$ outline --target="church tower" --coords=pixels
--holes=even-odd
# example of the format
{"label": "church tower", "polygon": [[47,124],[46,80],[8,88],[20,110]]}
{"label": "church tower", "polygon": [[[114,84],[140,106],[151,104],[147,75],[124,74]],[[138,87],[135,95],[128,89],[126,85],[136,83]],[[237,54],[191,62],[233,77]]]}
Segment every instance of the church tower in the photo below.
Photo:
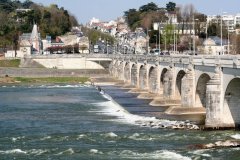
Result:
{"label": "church tower", "polygon": [[41,45],[42,47],[41,43],[42,45],[40,34],[38,31],[38,28],[36,24],[34,24],[30,39],[30,40],[32,44],[33,49],[33,53],[37,54],[41,54],[41,50],[42,52],[41,47],[42,49]]}

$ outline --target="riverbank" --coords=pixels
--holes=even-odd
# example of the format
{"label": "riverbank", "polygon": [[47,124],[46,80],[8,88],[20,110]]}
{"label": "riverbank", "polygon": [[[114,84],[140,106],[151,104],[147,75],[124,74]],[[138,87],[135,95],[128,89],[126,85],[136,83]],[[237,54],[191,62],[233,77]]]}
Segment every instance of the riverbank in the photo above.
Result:
{"label": "riverbank", "polygon": [[10,77],[7,75],[4,77],[0,77],[0,84],[37,84],[46,84],[51,83],[49,84],[60,83],[72,83],[70,84],[77,83],[85,83],[89,81],[89,78],[87,77],[48,77],[38,78],[20,77]]}

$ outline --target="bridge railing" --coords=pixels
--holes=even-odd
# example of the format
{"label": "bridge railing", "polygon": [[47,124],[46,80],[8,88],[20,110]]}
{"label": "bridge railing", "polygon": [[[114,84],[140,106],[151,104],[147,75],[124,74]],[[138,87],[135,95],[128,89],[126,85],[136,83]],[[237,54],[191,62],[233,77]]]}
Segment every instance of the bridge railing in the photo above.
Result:
{"label": "bridge railing", "polygon": [[49,55],[34,55],[24,57],[26,58],[33,58],[44,59],[49,58],[47,59],[64,58],[81,58],[85,57],[91,59],[116,59],[128,61],[142,61],[153,62],[157,62],[162,63],[160,62],[171,63],[187,64],[191,63],[194,65],[199,65],[214,66],[218,64],[222,66],[223,67],[236,68],[240,68],[240,55],[223,55],[219,56],[199,55],[195,56],[189,55],[165,55],[161,56],[149,55],[145,55],[125,54],[51,54]]}
{"label": "bridge railing", "polygon": [[221,65],[222,67],[235,68],[240,68],[240,55],[223,55],[219,56],[199,55],[195,56],[189,55],[166,55],[162,56],[146,55],[111,55],[111,58],[116,59],[128,61],[131,60],[131,61],[135,61],[142,62],[140,61],[156,62],[156,61],[160,63],[162,62],[171,63],[189,64],[205,66],[212,66]]}

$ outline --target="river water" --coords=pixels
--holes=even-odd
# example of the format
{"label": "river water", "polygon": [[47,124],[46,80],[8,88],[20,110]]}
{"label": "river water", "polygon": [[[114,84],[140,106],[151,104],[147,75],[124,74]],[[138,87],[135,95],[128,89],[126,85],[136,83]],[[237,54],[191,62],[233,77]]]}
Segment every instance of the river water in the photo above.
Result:
{"label": "river water", "polygon": [[[152,159],[186,160],[193,159],[240,159],[240,148],[197,149],[193,146],[197,144],[203,144],[231,139],[240,139],[240,131],[213,131],[158,129],[141,126],[135,122],[154,120],[148,113],[159,111],[156,107],[148,107],[147,101],[137,99],[136,95],[128,93],[124,90],[111,86],[103,88],[108,95],[99,93],[94,87],[85,85],[39,85],[37,86],[0,86],[0,160],[21,159],[19,160],[34,159],[53,160],[58,159],[63,160],[70,159],[85,160],[94,159]],[[123,108],[112,100],[110,96],[125,107]],[[123,109],[129,110],[129,113]]]}

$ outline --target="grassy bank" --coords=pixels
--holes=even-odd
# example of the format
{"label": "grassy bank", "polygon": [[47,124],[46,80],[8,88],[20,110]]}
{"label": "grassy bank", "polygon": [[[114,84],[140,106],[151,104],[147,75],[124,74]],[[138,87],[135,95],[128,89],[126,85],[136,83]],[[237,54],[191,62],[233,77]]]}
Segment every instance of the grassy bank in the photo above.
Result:
{"label": "grassy bank", "polygon": [[20,59],[15,59],[11,60],[0,60],[0,67],[19,67],[20,63]]}
{"label": "grassy bank", "polygon": [[0,78],[0,83],[22,83],[26,84],[27,83],[84,83],[90,80],[88,79],[90,78],[84,77],[55,77],[39,78],[34,78],[18,77],[2,77],[4,78]]}

